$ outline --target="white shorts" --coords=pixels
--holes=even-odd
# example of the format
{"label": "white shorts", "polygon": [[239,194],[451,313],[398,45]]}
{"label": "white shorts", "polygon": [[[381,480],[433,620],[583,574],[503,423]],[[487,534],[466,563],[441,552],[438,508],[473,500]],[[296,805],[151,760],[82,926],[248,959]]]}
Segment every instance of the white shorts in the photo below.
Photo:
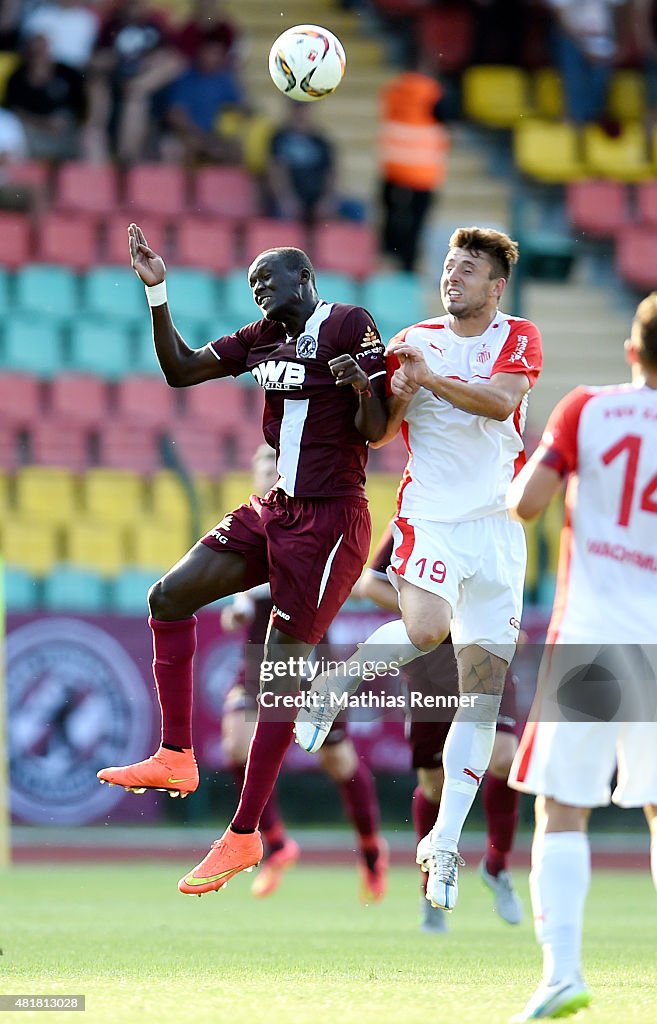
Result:
{"label": "white shorts", "polygon": [[511,519],[506,510],[496,514],[465,522],[451,523],[397,517],[392,524],[394,544],[388,576],[397,589],[399,576],[421,589],[438,595],[448,602],[452,610],[452,640],[456,650],[475,643],[510,663],[513,657],[520,627],[527,554],[524,530],[520,523]]}
{"label": "white shorts", "polygon": [[[553,798],[564,804],[581,807],[607,806],[611,799],[621,807],[639,807],[649,803],[657,804],[657,722],[576,722],[532,721],[527,724],[514,759],[508,779],[509,786],[520,791]],[[611,780],[617,767],[617,784],[611,796]]]}

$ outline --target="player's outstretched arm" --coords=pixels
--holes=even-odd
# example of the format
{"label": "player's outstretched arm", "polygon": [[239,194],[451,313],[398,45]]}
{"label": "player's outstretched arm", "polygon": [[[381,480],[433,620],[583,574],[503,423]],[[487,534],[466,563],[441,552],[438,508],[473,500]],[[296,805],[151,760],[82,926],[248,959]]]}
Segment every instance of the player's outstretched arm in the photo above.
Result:
{"label": "player's outstretched arm", "polygon": [[512,482],[507,495],[507,505],[513,517],[522,520],[531,520],[545,510],[562,484],[562,476],[558,471],[542,461],[545,450],[539,447]]}
{"label": "player's outstretched arm", "polygon": [[[226,371],[208,348],[194,349],[189,347],[173,325],[164,287],[161,293],[147,293],[152,317],[153,337],[156,354],[167,383],[173,387],[185,387],[207,380],[226,376]],[[129,245],[132,267],[147,288],[163,285],[166,279],[166,269],[163,259],[149,247],[141,228],[134,223],[129,226]]]}

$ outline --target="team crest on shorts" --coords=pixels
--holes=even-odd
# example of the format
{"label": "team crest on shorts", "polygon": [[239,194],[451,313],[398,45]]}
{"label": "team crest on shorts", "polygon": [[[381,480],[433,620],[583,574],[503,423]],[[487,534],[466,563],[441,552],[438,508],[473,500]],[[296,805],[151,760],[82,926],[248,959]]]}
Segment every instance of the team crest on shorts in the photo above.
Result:
{"label": "team crest on shorts", "polygon": [[296,344],[296,352],[297,358],[316,358],[318,347],[318,339],[310,335],[306,334],[299,337]]}

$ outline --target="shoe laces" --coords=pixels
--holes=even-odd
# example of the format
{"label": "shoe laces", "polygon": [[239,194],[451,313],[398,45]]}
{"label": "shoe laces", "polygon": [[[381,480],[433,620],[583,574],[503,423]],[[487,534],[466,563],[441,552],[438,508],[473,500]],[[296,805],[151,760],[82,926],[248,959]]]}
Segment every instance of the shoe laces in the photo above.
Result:
{"label": "shoe laces", "polygon": [[432,864],[435,874],[441,883],[452,886],[456,885],[458,868],[465,866],[465,861],[458,853],[442,850],[436,850],[432,852]]}

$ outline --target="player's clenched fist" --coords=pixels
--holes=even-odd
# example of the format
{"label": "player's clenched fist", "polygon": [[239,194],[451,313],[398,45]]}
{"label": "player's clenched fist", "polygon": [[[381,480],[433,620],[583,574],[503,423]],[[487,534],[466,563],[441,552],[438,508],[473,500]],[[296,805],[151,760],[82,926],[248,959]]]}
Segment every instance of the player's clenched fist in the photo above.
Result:
{"label": "player's clenched fist", "polygon": [[349,385],[353,386],[356,391],[367,391],[369,388],[369,379],[367,375],[358,365],[354,358],[346,353],[329,361],[328,365],[336,381],[337,387]]}

